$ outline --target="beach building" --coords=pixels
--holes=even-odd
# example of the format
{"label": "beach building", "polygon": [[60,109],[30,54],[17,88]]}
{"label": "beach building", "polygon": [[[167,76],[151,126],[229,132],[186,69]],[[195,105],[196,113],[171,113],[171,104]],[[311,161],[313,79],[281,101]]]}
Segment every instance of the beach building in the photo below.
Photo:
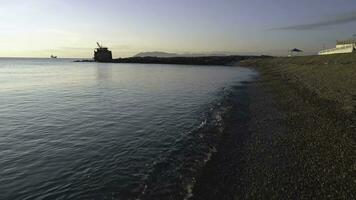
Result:
{"label": "beach building", "polygon": [[98,48],[95,49],[94,54],[94,60],[97,62],[111,62],[112,60],[112,52],[107,49],[109,48],[105,47],[104,47],[97,42]]}
{"label": "beach building", "polygon": [[337,41],[336,48],[334,48],[323,50],[318,53],[318,55],[326,55],[335,54],[350,53],[354,52],[356,49],[356,39],[349,39],[351,40],[347,40]]}
{"label": "beach building", "polygon": [[289,50],[288,53],[288,57],[291,57],[301,55],[301,54],[303,51],[303,50],[296,48]]}

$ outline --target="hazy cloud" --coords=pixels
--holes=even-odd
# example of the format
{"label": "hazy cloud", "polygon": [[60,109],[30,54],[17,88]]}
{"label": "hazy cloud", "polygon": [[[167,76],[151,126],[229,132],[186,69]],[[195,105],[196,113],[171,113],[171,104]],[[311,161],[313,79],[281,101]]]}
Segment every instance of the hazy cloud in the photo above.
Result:
{"label": "hazy cloud", "polygon": [[318,22],[312,23],[301,24],[297,25],[274,28],[274,30],[311,30],[323,27],[327,27],[330,26],[343,24],[352,22],[356,21],[356,11],[352,11],[354,12],[351,12],[339,15],[334,16]]}

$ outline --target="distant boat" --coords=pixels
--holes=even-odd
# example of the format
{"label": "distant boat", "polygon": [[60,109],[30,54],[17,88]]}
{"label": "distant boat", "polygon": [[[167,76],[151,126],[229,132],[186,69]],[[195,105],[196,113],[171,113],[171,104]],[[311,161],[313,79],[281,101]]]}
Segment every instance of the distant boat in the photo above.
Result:
{"label": "distant boat", "polygon": [[57,58],[57,56],[51,55],[50,58],[55,59]]}

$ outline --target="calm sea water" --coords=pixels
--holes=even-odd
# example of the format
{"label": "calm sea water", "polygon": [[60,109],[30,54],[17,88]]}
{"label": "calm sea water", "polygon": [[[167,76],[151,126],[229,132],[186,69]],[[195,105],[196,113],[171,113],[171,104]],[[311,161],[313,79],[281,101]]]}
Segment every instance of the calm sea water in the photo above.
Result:
{"label": "calm sea water", "polygon": [[187,196],[194,181],[194,173],[200,169],[209,158],[210,153],[214,151],[213,142],[222,123],[221,114],[227,110],[224,102],[231,91],[232,87],[250,79],[255,75],[253,71],[244,68],[211,66],[207,67],[171,65],[115,64],[75,63],[71,60],[27,59],[0,59],[0,199],[126,199],[164,197],[168,195]]}

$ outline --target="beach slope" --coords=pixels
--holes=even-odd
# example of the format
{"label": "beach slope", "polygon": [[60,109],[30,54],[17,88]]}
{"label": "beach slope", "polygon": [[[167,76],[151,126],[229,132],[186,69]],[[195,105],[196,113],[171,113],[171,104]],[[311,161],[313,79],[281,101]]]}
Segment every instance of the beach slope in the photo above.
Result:
{"label": "beach slope", "polygon": [[261,75],[256,81],[244,84],[245,100],[235,100],[237,101],[223,138],[217,152],[206,166],[198,178],[194,191],[194,199],[355,199],[356,191],[356,148],[355,144],[356,120],[355,108],[356,92],[356,54],[346,54],[342,55],[252,59],[240,62],[239,65],[256,68]]}

